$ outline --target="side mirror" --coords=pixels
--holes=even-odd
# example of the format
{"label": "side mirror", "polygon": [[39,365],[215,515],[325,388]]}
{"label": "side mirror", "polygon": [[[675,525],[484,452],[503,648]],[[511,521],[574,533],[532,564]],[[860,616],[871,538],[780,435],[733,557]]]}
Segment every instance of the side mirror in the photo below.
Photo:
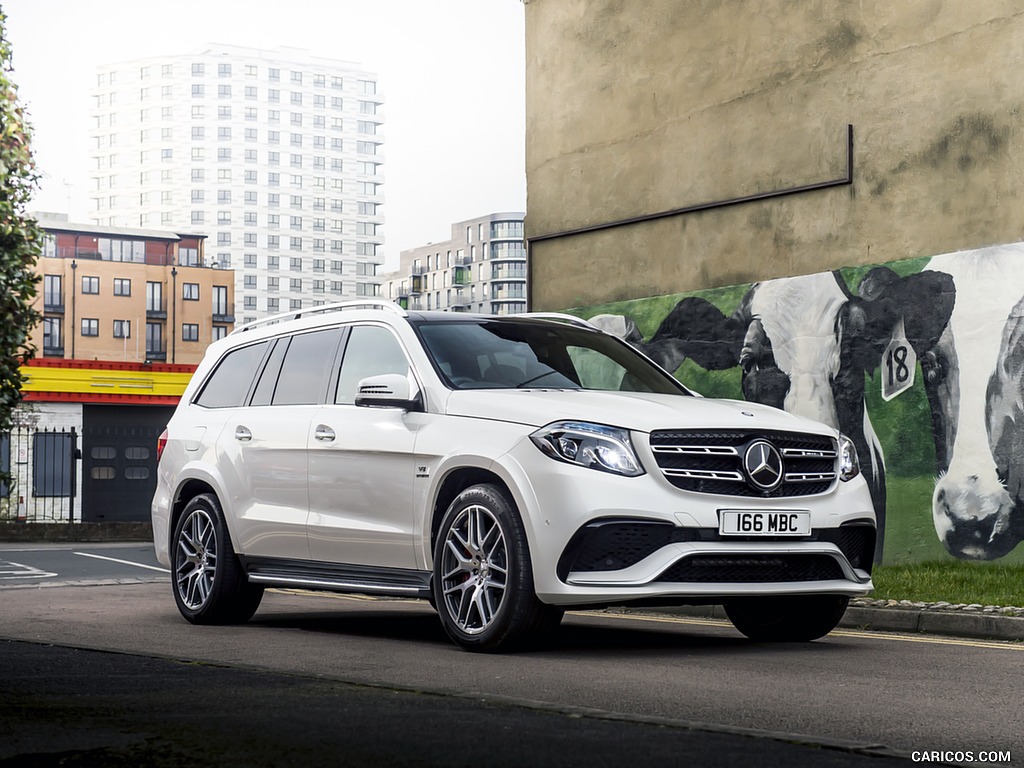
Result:
{"label": "side mirror", "polygon": [[359,381],[355,402],[355,406],[364,407],[400,408],[411,411],[422,409],[420,391],[413,393],[408,377],[400,374],[382,374],[365,378]]}

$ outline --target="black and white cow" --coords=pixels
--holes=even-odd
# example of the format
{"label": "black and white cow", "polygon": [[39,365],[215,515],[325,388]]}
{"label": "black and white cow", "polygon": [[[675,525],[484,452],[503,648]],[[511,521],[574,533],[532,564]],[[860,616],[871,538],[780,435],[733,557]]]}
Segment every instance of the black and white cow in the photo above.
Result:
{"label": "black and white cow", "polygon": [[927,268],[950,276],[956,286],[956,304],[944,333],[929,354],[936,373],[926,385],[932,408],[939,475],[934,492],[932,509],[936,532],[949,553],[961,558],[988,560],[1002,557],[1024,540],[1024,298],[1024,243],[932,257]]}
{"label": "black and white cow", "polygon": [[886,503],[884,456],[864,404],[865,374],[875,371],[901,319],[907,340],[920,358],[935,345],[954,305],[950,276],[927,272],[902,278],[887,268],[874,268],[861,282],[857,296],[852,294],[839,274],[827,272],[754,284],[729,316],[701,297],[686,297],[675,306],[649,341],[640,345],[644,352],[673,373],[688,358],[709,371],[741,366],[744,398],[771,405],[830,424],[848,436],[856,446],[871,491],[879,529],[875,561],[881,559]]}

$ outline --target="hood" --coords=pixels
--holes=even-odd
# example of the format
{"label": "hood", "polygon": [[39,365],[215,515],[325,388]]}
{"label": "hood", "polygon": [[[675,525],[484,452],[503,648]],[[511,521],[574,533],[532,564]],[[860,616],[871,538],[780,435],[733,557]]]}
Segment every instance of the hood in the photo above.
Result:
{"label": "hood", "polygon": [[750,402],[675,395],[579,390],[492,389],[488,390],[459,390],[452,392],[445,409],[448,415],[518,423],[539,427],[561,420],[587,421],[643,432],[664,429],[744,429],[800,431],[835,436],[835,431],[823,424],[771,407]]}

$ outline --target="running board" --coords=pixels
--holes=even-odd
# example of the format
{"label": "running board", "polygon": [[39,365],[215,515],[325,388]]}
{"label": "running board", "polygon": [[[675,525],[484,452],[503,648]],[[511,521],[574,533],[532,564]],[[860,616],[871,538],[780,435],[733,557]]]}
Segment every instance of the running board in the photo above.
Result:
{"label": "running board", "polygon": [[283,587],[398,597],[430,598],[431,594],[431,572],[393,568],[377,568],[369,566],[267,558],[239,557],[250,582]]}

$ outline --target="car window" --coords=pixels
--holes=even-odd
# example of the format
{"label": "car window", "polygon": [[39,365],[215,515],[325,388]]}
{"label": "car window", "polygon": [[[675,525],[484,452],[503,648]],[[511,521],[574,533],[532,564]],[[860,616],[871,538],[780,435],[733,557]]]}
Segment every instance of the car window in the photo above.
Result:
{"label": "car window", "polygon": [[407,375],[409,371],[409,363],[399,342],[389,330],[380,326],[354,326],[351,330],[342,361],[335,400],[339,404],[354,404],[360,380],[367,377],[384,374],[394,374]]}
{"label": "car window", "polygon": [[273,405],[299,405],[320,403],[324,395],[327,373],[333,361],[342,330],[333,328],[315,332],[299,334],[291,338],[284,358],[271,401]]}
{"label": "car window", "polygon": [[242,405],[256,372],[271,342],[262,342],[233,350],[225,354],[195,400],[198,405],[210,408],[236,407]]}
{"label": "car window", "polygon": [[288,348],[288,338],[276,341],[259,378],[250,403],[255,406],[270,405],[278,379],[285,354]]}
{"label": "car window", "polygon": [[418,329],[437,369],[451,386],[456,389],[521,388],[525,387],[649,392],[686,395],[686,390],[626,344],[608,335],[582,328],[547,323],[489,320],[481,321],[421,323]]}

